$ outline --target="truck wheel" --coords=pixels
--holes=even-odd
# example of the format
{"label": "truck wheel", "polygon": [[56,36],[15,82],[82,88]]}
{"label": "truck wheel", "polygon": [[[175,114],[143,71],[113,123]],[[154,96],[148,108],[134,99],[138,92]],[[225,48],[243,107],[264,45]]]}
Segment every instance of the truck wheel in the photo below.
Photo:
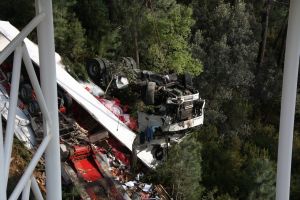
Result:
{"label": "truck wheel", "polygon": [[67,112],[69,112],[72,106],[73,101],[70,95],[64,92],[65,91],[58,90],[58,98],[61,98],[63,101],[63,105],[67,110]]}
{"label": "truck wheel", "polygon": [[[5,75],[7,75],[8,82],[11,83],[12,83],[12,74],[13,73],[9,72]],[[21,73],[20,75],[20,79],[19,82],[21,86],[25,81],[25,79],[23,75]]]}
{"label": "truck wheel", "polygon": [[[60,144],[61,160],[63,162],[67,161],[69,158],[71,154],[71,149],[73,148],[68,148],[68,146],[64,144]],[[72,152],[74,155],[74,150]]]}
{"label": "truck wheel", "polygon": [[131,65],[132,70],[133,69],[137,69],[137,65],[135,61],[132,57],[126,57],[130,63]]}
{"label": "truck wheel", "polygon": [[63,98],[64,98],[64,102],[66,109],[67,107],[67,112],[69,112],[71,110],[72,106],[73,100],[69,94],[65,94]]}
{"label": "truck wheel", "polygon": [[34,100],[34,101],[29,102],[28,106],[28,110],[31,115],[35,115],[39,113],[40,111],[39,105],[37,101]]}
{"label": "truck wheel", "polygon": [[163,159],[164,155],[164,151],[162,147],[160,146],[156,146],[158,147],[154,147],[154,155],[157,160],[161,161]]}
{"label": "truck wheel", "polygon": [[122,57],[121,60],[122,63],[127,67],[131,69],[137,69],[137,65],[135,61],[132,57]]}
{"label": "truck wheel", "polygon": [[108,63],[105,59],[97,58],[93,59],[89,59],[86,64],[87,72],[89,76],[92,80],[97,80],[106,70],[106,66],[107,68]]}
{"label": "truck wheel", "polygon": [[122,56],[121,61],[125,66],[126,67],[131,68],[131,64],[127,57],[123,57]]}
{"label": "truck wheel", "polygon": [[89,76],[93,79],[93,78],[97,78],[97,77],[100,73],[100,68],[99,70],[100,66],[96,63],[91,63],[87,65],[87,71]]}
{"label": "truck wheel", "polygon": [[187,88],[192,88],[193,86],[193,82],[191,74],[187,73],[185,74],[184,75],[184,86]]}
{"label": "truck wheel", "polygon": [[27,83],[25,84],[23,84],[20,86],[19,93],[20,98],[26,103],[30,102],[32,98],[32,90],[31,86]]}
{"label": "truck wheel", "polygon": [[154,82],[148,82],[146,89],[145,102],[148,105],[153,105],[155,102],[155,91],[156,83]]}

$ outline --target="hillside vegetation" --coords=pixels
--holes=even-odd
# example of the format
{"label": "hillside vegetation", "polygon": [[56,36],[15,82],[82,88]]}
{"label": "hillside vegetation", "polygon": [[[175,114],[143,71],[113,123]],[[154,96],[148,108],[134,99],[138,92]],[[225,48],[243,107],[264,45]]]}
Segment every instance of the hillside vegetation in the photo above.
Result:
{"label": "hillside vegetation", "polygon": [[[97,56],[115,59],[124,56],[133,57],[141,68],[162,72],[174,71],[180,73],[190,72],[195,75],[195,84],[202,98],[206,99],[205,125],[191,134],[184,142],[170,150],[167,162],[148,178],[164,184],[175,199],[197,200],[201,199],[206,200],[271,200],[275,198],[275,185],[281,88],[288,10],[288,1],[214,0],[98,0],[54,0],[54,16],[56,51],[62,55],[64,61],[72,75],[79,79],[85,79],[84,59]],[[34,15],[33,1],[19,0],[1,0],[0,5],[0,19],[9,21],[20,28]],[[300,138],[299,134],[300,102],[298,97],[294,142],[292,170],[291,199],[300,199]]]}

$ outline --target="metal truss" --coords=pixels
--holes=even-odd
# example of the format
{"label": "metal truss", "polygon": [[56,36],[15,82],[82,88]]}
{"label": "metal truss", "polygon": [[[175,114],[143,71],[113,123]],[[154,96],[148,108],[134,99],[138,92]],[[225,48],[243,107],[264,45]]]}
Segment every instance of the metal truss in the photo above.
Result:
{"label": "metal truss", "polygon": [[[10,199],[11,200],[18,199],[22,192],[22,200],[29,199],[30,195],[30,188],[36,200],[44,199],[33,174],[33,172],[39,160],[45,152],[46,174],[46,179],[47,199],[56,200],[61,200],[61,173],[60,162],[59,139],[58,114],[57,103],[57,90],[55,60],[54,39],[52,7],[52,0],[36,0],[35,4],[36,10],[36,15],[0,54],[0,64],[4,62],[10,54],[14,53],[12,77],[7,124],[5,132],[5,142],[2,127],[2,120],[0,120],[0,200]],[[17,106],[20,78],[22,59],[24,63],[43,115],[44,138],[36,151],[11,195],[7,199],[7,187],[13,142],[16,112]],[[41,86],[38,80],[31,60],[25,44],[23,40],[37,27],[38,42],[39,48],[40,74]]]}

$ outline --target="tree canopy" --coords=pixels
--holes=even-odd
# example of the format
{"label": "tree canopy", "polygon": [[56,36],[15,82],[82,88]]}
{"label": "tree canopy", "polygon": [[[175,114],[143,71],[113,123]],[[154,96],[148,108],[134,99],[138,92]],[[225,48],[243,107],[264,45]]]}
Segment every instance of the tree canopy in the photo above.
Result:
{"label": "tree canopy", "polygon": [[[125,56],[133,57],[141,68],[161,72],[191,73],[195,76],[194,83],[201,96],[206,100],[205,119],[204,126],[194,130],[180,145],[172,147],[166,161],[150,179],[162,182],[175,199],[200,200],[274,199],[275,191],[275,181],[281,85],[289,0],[280,1],[220,0],[109,0],[67,0],[61,1],[53,0],[56,51],[62,55],[64,63],[73,76],[79,79],[86,79],[84,64],[86,58],[95,57],[104,57],[115,60]],[[22,28],[34,14],[34,4],[23,0],[1,0],[0,5],[0,19],[9,21],[18,28]],[[300,159],[299,155],[300,145],[300,102],[298,89],[292,169],[291,199],[300,199]],[[35,40],[34,33],[30,38]]]}

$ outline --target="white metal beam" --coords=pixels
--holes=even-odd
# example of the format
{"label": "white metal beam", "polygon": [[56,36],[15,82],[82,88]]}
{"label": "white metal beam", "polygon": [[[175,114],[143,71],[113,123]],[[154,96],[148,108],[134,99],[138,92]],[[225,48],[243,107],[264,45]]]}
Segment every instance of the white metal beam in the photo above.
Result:
{"label": "white metal beam", "polygon": [[[0,113],[0,177],[4,177],[5,172],[4,171],[4,154],[3,137],[2,116]],[[4,181],[0,181],[0,200],[6,200],[6,186]]]}
{"label": "white metal beam", "polygon": [[22,192],[22,200],[29,200],[30,194],[31,180],[30,178],[27,182],[27,183],[23,191]]}
{"label": "white metal beam", "polygon": [[[18,183],[15,187],[14,190],[9,198],[9,200],[13,200],[17,199],[29,180],[30,180],[34,170],[39,161],[43,154],[45,150],[49,144],[51,140],[51,135],[47,135],[43,140],[27,167],[25,171],[20,179]],[[49,177],[47,175],[46,179],[47,181]],[[47,190],[47,194],[49,193]],[[55,168],[54,170],[56,170]]]}
{"label": "white metal beam", "polygon": [[[52,0],[38,0],[36,3],[36,12],[41,12],[45,13],[45,17],[43,21],[38,25],[37,30],[39,49],[40,70],[41,84],[42,89],[50,116],[52,123],[50,128],[51,132],[52,138],[47,147],[45,156],[46,164],[46,178],[47,199],[52,200],[61,200],[61,174],[60,157],[59,132],[57,94],[56,69],[54,39],[53,17],[52,14]],[[44,117],[44,133],[48,132],[46,124],[46,121]]]}
{"label": "white metal beam", "polygon": [[43,197],[37,182],[35,177],[33,175],[31,178],[31,188],[33,193],[36,200],[43,200]]}
{"label": "white metal beam", "polygon": [[0,64],[14,51],[16,47],[22,43],[23,41],[34,28],[44,19],[45,15],[44,13],[40,13],[31,20],[24,28],[9,44],[9,45],[4,48],[0,55]]}
{"label": "white metal beam", "polygon": [[292,149],[293,139],[294,123],[295,109],[297,89],[297,81],[299,64],[300,46],[300,1],[298,0],[291,0],[290,5],[288,27],[286,43],[286,48],[284,66],[283,81],[282,92],[281,107],[280,122],[279,139],[278,156],[277,169],[276,192],[276,200],[288,200],[290,195],[291,162],[292,158]]}
{"label": "white metal beam", "polygon": [[38,102],[42,113],[46,120],[48,121],[49,125],[52,124],[52,121],[49,113],[46,104],[43,94],[42,90],[41,90],[39,82],[35,72],[34,67],[25,44],[24,46],[23,44],[23,59],[28,75],[30,79],[31,84],[35,92],[36,96]]}
{"label": "white metal beam", "polygon": [[9,170],[11,159],[11,155],[13,142],[15,123],[16,111],[17,107],[18,95],[20,77],[21,67],[22,51],[22,47],[18,46],[15,51],[13,64],[13,68],[11,86],[9,105],[11,105],[9,107],[7,123],[5,135],[4,152],[4,176],[2,180],[6,186],[8,180]]}

